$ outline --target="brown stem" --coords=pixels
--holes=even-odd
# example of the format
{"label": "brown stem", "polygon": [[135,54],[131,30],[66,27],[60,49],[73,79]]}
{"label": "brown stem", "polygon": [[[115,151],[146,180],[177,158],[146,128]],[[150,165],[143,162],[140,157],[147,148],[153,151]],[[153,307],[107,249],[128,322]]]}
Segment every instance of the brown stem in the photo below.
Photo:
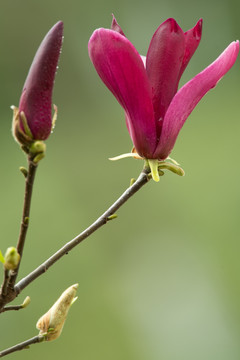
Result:
{"label": "brown stem", "polygon": [[26,349],[31,345],[33,344],[42,342],[45,338],[44,336],[40,335],[39,335],[16,345],[0,352],[0,357],[3,357],[14,352],[21,350]]}
{"label": "brown stem", "polygon": [[33,185],[36,172],[37,166],[32,160],[30,156],[28,158],[28,170],[25,182],[25,190],[23,210],[19,236],[17,246],[17,250],[20,255],[20,260],[18,266],[15,270],[11,270],[8,275],[5,272],[5,276],[3,284],[0,290],[0,312],[2,312],[4,305],[12,301],[17,295],[14,289],[14,286],[19,272],[20,264],[23,254],[24,246],[28,228],[29,222],[30,209],[32,196]]}
{"label": "brown stem", "polygon": [[25,190],[24,203],[22,217],[21,225],[20,230],[18,242],[17,246],[17,250],[20,255],[20,260],[18,266],[12,273],[10,277],[9,284],[12,288],[14,286],[19,270],[24,248],[25,241],[28,229],[29,223],[30,208],[31,204],[33,186],[36,172],[37,168],[37,164],[36,164],[32,161],[30,157],[28,157],[28,171],[25,184]]}
{"label": "brown stem", "polygon": [[13,311],[11,310],[17,311],[23,309],[23,306],[21,305],[14,305],[16,306],[12,305],[14,306],[5,306],[2,310],[2,312],[9,311]]}
{"label": "brown stem", "polygon": [[9,279],[9,270],[5,269],[4,272],[4,279],[3,283],[1,287],[1,294],[4,296],[6,296],[7,292],[7,290]]}
{"label": "brown stem", "polygon": [[18,294],[26,287],[37,278],[44,273],[56,262],[62,257],[75,247],[81,242],[105,224],[106,224],[110,216],[112,215],[131,197],[144,185],[149,181],[149,169],[144,169],[141,173],[137,180],[121,195],[115,203],[110,206],[108,210],[101,215],[96,221],[81,233],[73,239],[67,243],[59,250],[27,276],[19,281],[15,286],[14,290]]}

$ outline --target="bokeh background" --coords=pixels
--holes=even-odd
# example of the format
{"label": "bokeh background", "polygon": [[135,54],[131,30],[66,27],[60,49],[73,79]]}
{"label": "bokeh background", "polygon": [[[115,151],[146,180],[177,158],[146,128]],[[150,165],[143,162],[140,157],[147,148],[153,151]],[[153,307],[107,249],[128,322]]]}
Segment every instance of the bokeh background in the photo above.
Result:
{"label": "bokeh background", "polygon": [[[184,179],[167,172],[158,184],[151,182],[132,198],[118,213],[118,218],[94,234],[28,287],[14,303],[21,303],[28,294],[33,302],[25,311],[2,313],[0,324],[0,350],[36,335],[35,322],[51,306],[65,288],[79,282],[78,300],[71,309],[61,337],[55,342],[33,345],[31,349],[9,355],[9,359],[29,359],[140,360],[238,360],[240,356],[240,251],[239,227],[240,195],[239,185],[240,131],[240,60],[220,83],[204,98],[191,115],[181,132],[172,155],[182,166],[186,173]],[[7,247],[16,244],[20,222],[24,185],[24,180],[18,169],[27,162],[11,135],[11,104],[17,105],[23,84],[35,52],[45,34],[56,21],[63,20],[65,24],[64,44],[55,85],[54,102],[59,106],[59,116],[54,133],[47,142],[47,156],[40,164],[34,191],[30,227],[19,279],[27,274],[97,218],[129,185],[130,178],[138,176],[142,166],[141,161],[128,159],[113,163],[107,158],[130,151],[131,143],[124,122],[123,110],[100,81],[88,57],[87,48],[88,39],[95,28],[110,26],[112,12],[129,38],[142,54],[146,53],[153,32],[167,17],[174,17],[185,31],[193,26],[200,17],[204,20],[202,41],[182,78],[183,84],[213,61],[230,42],[240,37],[239,6],[238,0],[167,0],[80,1],[76,0],[12,0],[1,2],[0,25],[1,54],[0,59],[0,157],[1,161],[0,194],[0,248],[4,252]]]}

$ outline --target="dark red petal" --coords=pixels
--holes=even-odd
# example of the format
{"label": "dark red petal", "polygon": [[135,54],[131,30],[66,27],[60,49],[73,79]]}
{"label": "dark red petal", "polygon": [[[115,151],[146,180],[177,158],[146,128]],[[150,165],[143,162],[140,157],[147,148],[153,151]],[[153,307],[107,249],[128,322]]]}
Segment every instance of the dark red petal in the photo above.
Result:
{"label": "dark red petal", "polygon": [[158,27],[152,38],[147,54],[146,65],[146,71],[152,87],[152,98],[156,123],[157,123],[158,132],[158,136],[160,136],[162,123],[162,120],[171,101],[177,90],[179,74],[182,64],[184,54],[185,44],[184,33],[174,19],[168,19]]}
{"label": "dark red petal", "polygon": [[194,27],[186,32],[185,33],[185,50],[184,57],[182,62],[182,66],[180,70],[179,79],[184,71],[190,60],[197,48],[200,42],[202,33],[202,19],[200,19]]}
{"label": "dark red petal", "polygon": [[170,153],[175,143],[179,132],[190,114],[201,99],[208,91],[215,87],[218,82],[231,68],[234,64],[237,58],[239,50],[239,41],[230,44],[216,60],[182,87],[177,93],[173,99],[166,113],[164,120],[160,141],[155,152],[155,157],[162,159],[166,158]]}

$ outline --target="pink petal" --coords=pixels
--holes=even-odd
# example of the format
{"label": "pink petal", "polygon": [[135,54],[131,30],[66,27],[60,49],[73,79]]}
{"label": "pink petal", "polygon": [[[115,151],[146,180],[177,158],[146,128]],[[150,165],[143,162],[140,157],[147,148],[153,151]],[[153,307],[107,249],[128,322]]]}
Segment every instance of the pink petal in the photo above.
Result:
{"label": "pink petal", "polygon": [[104,29],[99,29],[94,32],[89,41],[89,55],[101,79],[113,94],[124,109],[126,113],[129,132],[138,153],[144,157],[151,157],[156,147],[156,134],[152,103],[151,98],[151,90],[143,63],[141,58],[137,51],[127,38],[115,31]]}
{"label": "pink petal", "polygon": [[182,66],[180,71],[179,78],[179,80],[181,76],[198,46],[200,42],[202,33],[202,19],[200,19],[194,27],[186,32],[185,33],[185,50],[184,57],[182,62]]}
{"label": "pink petal", "polygon": [[34,58],[24,85],[19,104],[19,110],[24,112],[28,122],[28,125],[33,135],[34,139],[41,140],[47,139],[51,132],[52,124],[52,95],[54,80],[61,48],[62,44],[63,28],[63,22],[60,21],[52,27],[43,40],[38,49]]}
{"label": "pink petal", "polygon": [[204,95],[217,84],[220,79],[227,73],[236,61],[239,50],[239,42],[237,41],[231,43],[219,57],[210,65],[181,88],[173,99],[166,113],[163,124],[161,136],[159,143],[154,154],[154,158],[164,159],[169,155],[174,145],[178,135],[187,118]]}
{"label": "pink petal", "polygon": [[164,117],[166,111],[171,101],[177,90],[180,69],[181,69],[185,48],[185,41],[183,32],[174,19],[168,19],[158,27],[152,38],[147,54],[146,65],[146,70],[152,87],[153,95],[152,99],[154,108],[155,119],[158,127],[157,131],[159,137],[161,132],[162,120]]}

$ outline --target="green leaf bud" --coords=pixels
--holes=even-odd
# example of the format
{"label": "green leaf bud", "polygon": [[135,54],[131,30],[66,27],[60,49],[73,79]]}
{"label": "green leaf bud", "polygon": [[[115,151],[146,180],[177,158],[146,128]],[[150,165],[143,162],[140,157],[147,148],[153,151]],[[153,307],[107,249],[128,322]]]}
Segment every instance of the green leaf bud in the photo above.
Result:
{"label": "green leaf bud", "polygon": [[15,247],[9,247],[6,251],[4,258],[4,268],[7,270],[13,270],[17,268],[20,260],[20,256]]}

